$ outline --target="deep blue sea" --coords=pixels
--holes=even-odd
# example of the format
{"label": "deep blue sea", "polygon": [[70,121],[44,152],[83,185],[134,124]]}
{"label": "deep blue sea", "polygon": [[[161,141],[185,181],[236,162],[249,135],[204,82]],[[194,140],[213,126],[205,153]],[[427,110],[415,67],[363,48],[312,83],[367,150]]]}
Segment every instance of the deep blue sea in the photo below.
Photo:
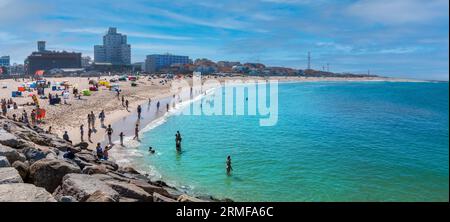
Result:
{"label": "deep blue sea", "polygon": [[[219,198],[230,198],[236,201],[449,201],[449,84],[426,82],[316,82],[312,83],[284,83],[278,85],[278,121],[276,125],[263,127],[258,124],[261,116],[249,115],[167,115],[152,124],[142,136],[142,142],[127,150],[134,164],[139,168],[192,194],[209,194]],[[175,149],[175,134],[178,129],[182,133],[183,152],[179,154]],[[232,159],[233,172],[231,176],[226,176],[225,163],[228,154]],[[206,97],[192,104],[197,107],[201,101],[205,107],[211,101]],[[149,154],[147,150],[150,145],[156,149],[156,154]],[[193,107],[185,106],[187,110]]]}

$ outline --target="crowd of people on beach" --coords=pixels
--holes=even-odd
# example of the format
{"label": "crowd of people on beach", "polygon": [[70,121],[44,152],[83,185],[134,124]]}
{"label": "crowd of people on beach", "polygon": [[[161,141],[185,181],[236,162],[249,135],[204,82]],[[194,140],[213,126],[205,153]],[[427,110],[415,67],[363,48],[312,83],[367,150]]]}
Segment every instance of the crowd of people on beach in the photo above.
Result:
{"label": "crowd of people on beach", "polygon": [[[97,133],[96,124],[97,117],[100,122],[100,127],[105,129],[108,142],[104,147],[101,143],[97,143],[96,146],[95,151],[99,160],[108,160],[109,156],[108,151],[110,151],[114,146],[113,140],[114,130],[111,124],[105,125],[106,115],[105,110],[101,110],[101,112],[96,115],[94,111],[90,111],[87,116],[87,126],[83,123],[79,126],[80,138],[80,142],[85,142],[85,131],[87,131],[87,142],[92,144],[96,141],[92,141],[92,134]],[[31,126],[36,126],[39,122],[40,111],[39,104],[35,101],[34,105],[37,106],[28,114],[24,108],[21,115],[12,114],[12,119],[15,121],[19,121],[30,125]],[[11,98],[9,99],[0,99],[1,114],[4,116],[7,115],[9,109],[18,109],[17,103]],[[142,116],[142,105],[136,106],[137,120],[134,129],[134,140],[140,141],[139,135]],[[60,95],[56,94],[48,93],[48,99],[50,105],[55,99],[59,100],[60,96],[64,99],[64,104],[68,104],[67,101],[69,92],[66,88]],[[130,112],[130,103],[121,92],[121,90],[115,90],[118,99],[124,109]],[[182,137],[180,131],[176,131],[175,138],[175,149],[180,155],[182,152]],[[176,101],[182,103],[182,98],[178,95],[178,100],[175,99],[177,95],[173,94],[172,99],[173,103],[167,102],[166,104],[166,112],[170,112],[171,106],[175,108]],[[226,162],[226,171],[227,175],[231,175],[232,168],[231,157],[227,155]],[[125,147],[124,142],[125,133],[121,131],[118,135],[120,143],[120,146]],[[74,142],[70,139],[68,131],[64,131],[62,138],[70,143]],[[73,158],[74,154],[72,150],[68,150],[63,156],[67,158]],[[73,87],[73,93],[75,94],[75,98],[81,98],[77,88]],[[156,101],[156,111],[160,112],[161,101]],[[154,154],[156,151],[151,145],[148,150],[149,154]],[[52,133],[52,129],[50,125],[46,133]],[[149,108],[153,100],[149,97],[148,102]],[[193,95],[193,90],[191,86],[190,93],[191,99]]]}

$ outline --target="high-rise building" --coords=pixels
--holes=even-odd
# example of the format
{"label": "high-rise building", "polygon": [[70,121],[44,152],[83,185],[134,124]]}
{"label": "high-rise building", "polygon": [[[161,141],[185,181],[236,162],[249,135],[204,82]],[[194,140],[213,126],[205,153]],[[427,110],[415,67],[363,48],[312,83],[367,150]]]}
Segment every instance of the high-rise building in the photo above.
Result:
{"label": "high-rise building", "polygon": [[39,41],[38,44],[38,51],[33,53],[29,56],[27,58],[24,63],[25,71],[26,74],[33,75],[35,74],[37,70],[41,70],[48,71],[56,68],[60,69],[69,68],[81,68],[81,53],[69,52],[65,52],[49,51],[45,50],[45,42]]}
{"label": "high-rise building", "polygon": [[122,34],[118,33],[116,28],[109,28],[107,34],[103,36],[103,45],[94,45],[94,61],[97,63],[110,63],[113,65],[131,65],[131,46],[127,42],[127,36]]}
{"label": "high-rise building", "polygon": [[161,69],[170,67],[173,64],[188,64],[192,63],[188,56],[184,56],[167,54],[155,54],[151,55],[148,55],[145,62],[145,71],[148,72],[156,72],[161,70]]}
{"label": "high-rise building", "polygon": [[7,67],[11,66],[10,65],[10,56],[1,56],[0,59],[0,66]]}

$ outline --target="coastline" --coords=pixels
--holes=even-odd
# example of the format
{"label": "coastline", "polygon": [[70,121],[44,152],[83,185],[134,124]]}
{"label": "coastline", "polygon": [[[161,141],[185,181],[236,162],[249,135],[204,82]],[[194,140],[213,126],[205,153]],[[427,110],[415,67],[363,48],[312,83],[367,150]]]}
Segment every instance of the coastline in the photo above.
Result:
{"label": "coastline", "polygon": [[[164,101],[170,99],[171,96],[169,83],[161,85],[161,79],[155,79],[150,81],[146,80],[138,80],[138,87],[128,87],[129,82],[123,82],[119,84],[122,89],[122,93],[130,102],[129,111],[126,111],[117,98],[114,92],[110,92],[106,89],[102,87],[98,92],[94,92],[92,96],[84,98],[80,101],[74,98],[68,100],[71,106],[64,105],[50,106],[43,101],[42,107],[49,110],[45,122],[39,126],[46,130],[51,125],[55,134],[62,135],[66,130],[74,144],[80,143],[80,138],[79,125],[85,124],[85,140],[87,140],[87,124],[86,116],[92,110],[96,117],[101,110],[105,110],[106,116],[105,125],[112,124],[114,131],[113,141],[118,140],[119,129],[125,131],[130,135],[130,130],[120,124],[133,122],[132,118],[137,118],[136,109],[137,105],[142,105],[145,111],[150,97],[152,100],[152,107],[159,100]],[[307,78],[301,77],[272,77],[280,82],[287,83],[310,82],[350,82],[354,81],[363,82],[378,82],[382,81],[395,82],[418,82],[411,80],[377,77],[351,78],[327,78],[311,77]],[[105,144],[106,136],[104,129],[100,126],[100,122],[97,118],[95,127],[98,131],[92,135],[92,143],[89,143],[89,150],[95,150],[95,144],[98,142]],[[73,77],[65,78],[49,78],[48,81],[60,81],[67,79],[74,84],[79,84],[78,87],[86,88],[87,78]],[[218,78],[221,83],[228,80],[240,79],[244,81],[247,80],[264,80],[267,78],[259,77],[231,77],[231,78]],[[145,119],[140,126],[141,130],[153,122],[164,116],[165,111],[149,119]],[[125,163],[118,161],[121,166],[126,166],[137,167],[131,162]],[[111,150],[111,155],[114,159],[114,150],[120,147],[116,147]],[[165,104],[161,103],[161,109],[165,110]],[[23,100],[31,101],[31,98],[24,97]],[[131,124],[131,134],[134,128],[134,124]],[[101,78],[111,79],[111,76]],[[144,118],[148,118],[145,113],[143,113]],[[2,94],[2,97],[6,96]],[[14,113],[14,111],[8,114]]]}

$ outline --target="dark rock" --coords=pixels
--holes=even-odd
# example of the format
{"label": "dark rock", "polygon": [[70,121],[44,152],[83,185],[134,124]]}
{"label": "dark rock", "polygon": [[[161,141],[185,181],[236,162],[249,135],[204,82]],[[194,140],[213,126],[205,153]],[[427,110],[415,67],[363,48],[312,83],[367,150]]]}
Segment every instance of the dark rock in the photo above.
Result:
{"label": "dark rock", "polygon": [[0,184],[20,183],[23,183],[23,181],[19,173],[15,168],[11,167],[3,167],[1,168],[0,169]]}
{"label": "dark rock", "polygon": [[18,149],[22,149],[22,148],[30,146],[30,143],[20,138],[19,138],[13,134],[8,132],[3,129],[0,129],[0,144],[13,148]]}
{"label": "dark rock", "polygon": [[4,184],[0,185],[0,202],[56,202],[53,196],[49,193],[43,188],[37,187],[32,184],[18,183],[13,184]]}
{"label": "dark rock", "polygon": [[93,166],[88,166],[83,169],[82,172],[82,173],[91,175],[94,174],[106,174],[108,172],[105,166],[101,165],[91,165]]}
{"label": "dark rock", "polygon": [[153,201],[152,195],[148,193],[141,188],[133,184],[129,183],[122,182],[116,181],[105,181],[106,185],[107,184],[116,191],[123,197],[131,198],[136,199],[142,201],[149,202]]}
{"label": "dark rock", "polygon": [[16,161],[12,164],[12,168],[13,167],[16,169],[23,180],[23,181],[27,181],[29,173],[29,164],[20,161]]}
{"label": "dark rock", "polygon": [[117,171],[119,167],[117,164],[111,161],[102,160],[101,159],[100,164],[105,166],[108,170],[115,171]]}
{"label": "dark rock", "polygon": [[187,194],[183,194],[179,196],[177,200],[179,202],[205,202],[207,201],[203,200],[193,197],[186,195]]}
{"label": "dark rock", "polygon": [[89,143],[85,142],[81,142],[79,143],[74,145],[74,147],[78,147],[82,150],[86,150],[89,146]]}
{"label": "dark rock", "polygon": [[79,167],[63,160],[54,160],[45,159],[37,161],[30,166],[30,178],[34,185],[41,187],[44,187],[47,191],[52,192],[61,184],[62,179],[66,174],[73,173],[80,173],[81,171]]}
{"label": "dark rock", "polygon": [[78,202],[74,197],[70,196],[62,196],[61,198],[60,196],[59,202]]}
{"label": "dark rock", "polygon": [[17,150],[0,144],[0,156],[5,156],[11,164],[18,160],[20,161],[24,161],[26,160],[24,156],[20,154]]}
{"label": "dark rock", "polygon": [[113,189],[104,182],[98,179],[93,176],[85,174],[68,174],[63,177],[62,184],[57,188],[53,194],[57,199],[63,196],[73,196],[78,201],[83,202],[88,200],[96,191],[100,191],[106,194],[102,195],[108,197],[116,203],[119,199],[119,194]]}
{"label": "dark rock", "polygon": [[91,163],[96,163],[98,162],[96,157],[92,152],[86,151],[82,151],[80,152],[75,154],[75,156],[86,162]]}
{"label": "dark rock", "polygon": [[26,148],[22,151],[28,161],[32,164],[37,161],[45,158],[46,156],[46,154],[44,152],[34,148]]}
{"label": "dark rock", "polygon": [[129,166],[125,166],[127,167],[120,167],[118,171],[121,173],[125,173],[136,174],[141,174],[138,171],[133,168]]}
{"label": "dark rock", "polygon": [[0,168],[6,167],[10,167],[11,166],[8,160],[5,156],[0,156]]}
{"label": "dark rock", "polygon": [[141,202],[137,199],[130,198],[124,197],[120,197],[119,202]]}
{"label": "dark rock", "polygon": [[165,189],[161,187],[155,186],[144,181],[138,180],[131,180],[130,183],[135,185],[141,188],[146,191],[146,192],[150,194],[157,193],[158,193],[165,196],[171,196]]}
{"label": "dark rock", "polygon": [[161,195],[157,193],[154,193],[153,196],[153,202],[177,202],[177,201],[168,197]]}
{"label": "dark rock", "polygon": [[[97,190],[91,195],[90,196],[86,201],[87,202],[117,202],[116,200],[112,198],[109,194],[100,190]],[[120,201],[121,197],[119,200]]]}

